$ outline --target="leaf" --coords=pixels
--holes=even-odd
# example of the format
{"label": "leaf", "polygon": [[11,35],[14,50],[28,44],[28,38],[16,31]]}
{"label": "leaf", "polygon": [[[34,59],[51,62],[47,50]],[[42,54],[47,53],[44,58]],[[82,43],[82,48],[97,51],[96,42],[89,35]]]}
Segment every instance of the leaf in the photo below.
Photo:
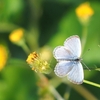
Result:
{"label": "leaf", "polygon": [[[0,89],[1,90],[0,92],[2,92],[1,96],[3,97],[1,98],[6,98],[2,100],[12,100],[10,99],[15,100],[36,100],[37,98],[37,91],[36,80],[37,80],[34,73],[33,72],[30,68],[26,67],[26,62],[21,60],[15,59],[11,59],[9,62],[9,63],[2,72],[1,74],[2,78],[2,81],[0,81],[0,85],[1,83],[0,88],[1,87],[3,86],[3,88],[5,84],[6,88],[2,89]],[[4,84],[2,84],[3,81]]]}

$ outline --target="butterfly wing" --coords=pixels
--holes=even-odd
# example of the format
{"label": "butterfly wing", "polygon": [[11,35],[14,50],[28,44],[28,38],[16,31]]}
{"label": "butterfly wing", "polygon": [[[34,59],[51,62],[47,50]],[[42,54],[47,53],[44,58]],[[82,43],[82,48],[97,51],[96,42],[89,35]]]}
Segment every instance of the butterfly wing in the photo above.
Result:
{"label": "butterfly wing", "polygon": [[81,53],[81,44],[80,39],[77,35],[73,35],[75,36],[72,36],[68,38],[65,40],[64,45],[66,48],[67,49],[71,52],[74,58],[80,57]]}
{"label": "butterfly wing", "polygon": [[62,60],[75,59],[79,58],[81,54],[81,43],[79,37],[77,35],[73,35],[75,36],[72,36],[65,40],[67,41],[64,42],[64,46],[59,46],[54,49],[53,54],[56,60],[57,59],[58,61]]}
{"label": "butterfly wing", "polygon": [[54,70],[55,74],[59,77],[64,77],[70,72],[73,67],[73,64],[69,61],[62,61],[58,62]]}
{"label": "butterfly wing", "polygon": [[82,84],[83,82],[84,76],[82,64],[80,62],[76,62],[73,67],[67,75],[69,81],[70,80],[72,83],[77,84]]}
{"label": "butterfly wing", "polygon": [[71,59],[73,56],[73,54],[63,46],[59,46],[55,48],[53,52],[54,57],[55,57],[58,61],[63,60]]}
{"label": "butterfly wing", "polygon": [[56,75],[60,77],[64,77],[67,76],[70,81],[76,84],[81,84],[83,81],[84,77],[83,68],[80,62],[78,61],[73,61],[74,59],[78,59],[80,57],[81,53],[81,43],[79,37],[77,35],[73,35],[75,36],[72,36],[65,40],[67,41],[64,42],[64,46],[59,46],[54,49],[53,53],[54,57],[58,60],[58,62],[56,66],[54,71]]}

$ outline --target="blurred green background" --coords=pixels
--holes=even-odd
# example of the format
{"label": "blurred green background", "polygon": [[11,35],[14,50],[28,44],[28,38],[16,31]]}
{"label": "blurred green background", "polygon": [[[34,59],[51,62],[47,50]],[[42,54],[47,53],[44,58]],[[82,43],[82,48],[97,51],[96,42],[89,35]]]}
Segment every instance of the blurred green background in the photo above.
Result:
{"label": "blurred green background", "polygon": [[[19,46],[12,43],[9,39],[9,35],[12,31],[22,27],[25,31],[25,41],[31,52],[36,51],[44,48],[44,52],[45,50],[44,46],[45,47],[50,48],[52,54],[53,49],[57,46],[59,45],[63,45],[64,40],[68,37],[72,35],[79,35],[81,39],[82,37],[82,26],[79,21],[75,13],[75,9],[82,3],[86,2],[88,0],[0,0],[0,44],[5,44],[7,49],[7,52],[9,52],[7,62],[3,69],[0,72],[0,100],[57,100],[56,96],[52,93],[40,85],[37,83],[41,84],[41,83],[37,74],[33,71],[31,69],[27,63],[26,62],[27,56],[28,56],[24,50]],[[87,70],[84,70],[85,75],[85,79],[96,83],[100,84],[100,70],[95,70],[96,68],[100,68],[100,47],[98,46],[100,43],[100,1],[98,0],[89,0],[90,5],[94,12],[93,16],[92,16],[87,29],[88,30],[87,39],[83,53],[83,62],[92,70],[90,71],[83,67]],[[59,79],[53,84],[52,82],[51,84],[55,89],[64,99],[65,100],[82,100],[86,99],[89,95],[83,91],[85,88],[91,95],[90,100],[99,100],[100,98],[100,88],[83,83],[83,84],[79,86],[79,88],[77,88],[76,84],[75,86],[71,86],[65,83],[59,83],[59,85],[55,86],[54,84],[58,84],[58,81],[61,78],[57,78]],[[51,54],[51,59],[49,60],[50,66],[53,70],[55,68],[56,62]],[[48,77],[48,81],[53,80],[56,76],[53,71],[49,74],[44,76]],[[87,52],[89,48],[90,50],[91,51]],[[80,86],[82,86],[82,90],[81,90]],[[46,82],[42,80],[44,83]],[[82,91],[82,92],[82,93],[79,92]]]}

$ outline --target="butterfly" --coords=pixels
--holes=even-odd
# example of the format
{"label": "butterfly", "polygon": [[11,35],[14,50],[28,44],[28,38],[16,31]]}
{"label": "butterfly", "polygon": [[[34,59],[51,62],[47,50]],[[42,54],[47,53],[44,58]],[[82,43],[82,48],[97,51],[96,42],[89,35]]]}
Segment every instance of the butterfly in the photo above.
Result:
{"label": "butterfly", "polygon": [[58,46],[54,49],[53,53],[54,57],[58,62],[55,67],[54,71],[57,76],[59,77],[63,77],[67,76],[68,80],[73,83],[76,84],[81,84],[83,83],[84,75],[83,68],[81,62],[82,59],[80,58],[81,54],[81,44],[80,39],[78,35],[75,35],[71,36],[65,40],[64,45],[65,46]]}

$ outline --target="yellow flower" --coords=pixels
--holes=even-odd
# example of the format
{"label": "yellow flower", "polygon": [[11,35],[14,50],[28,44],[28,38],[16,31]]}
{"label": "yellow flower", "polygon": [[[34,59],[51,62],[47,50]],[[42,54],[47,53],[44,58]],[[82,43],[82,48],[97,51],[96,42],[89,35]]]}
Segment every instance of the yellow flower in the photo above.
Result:
{"label": "yellow flower", "polygon": [[12,32],[11,33],[9,36],[10,41],[14,43],[16,43],[20,41],[23,37],[24,30],[21,28],[16,30],[15,30]]}
{"label": "yellow flower", "polygon": [[30,54],[27,59],[28,60],[26,60],[28,64],[31,64],[37,59],[38,55],[36,52],[32,52],[34,53],[30,53]]}
{"label": "yellow flower", "polygon": [[1,71],[4,67],[6,63],[8,55],[7,51],[5,47],[6,46],[0,45],[0,69]]}
{"label": "yellow flower", "polygon": [[51,69],[47,61],[43,60],[40,55],[39,56],[36,52],[32,52],[34,53],[31,53],[28,57],[26,61],[28,63],[32,69],[33,70],[36,72],[45,73],[46,74],[50,73]]}
{"label": "yellow flower", "polygon": [[86,23],[89,19],[94,13],[93,9],[91,8],[88,2],[82,4],[78,7],[77,7],[75,11],[76,11],[76,14],[81,21],[84,22],[85,21]]}

